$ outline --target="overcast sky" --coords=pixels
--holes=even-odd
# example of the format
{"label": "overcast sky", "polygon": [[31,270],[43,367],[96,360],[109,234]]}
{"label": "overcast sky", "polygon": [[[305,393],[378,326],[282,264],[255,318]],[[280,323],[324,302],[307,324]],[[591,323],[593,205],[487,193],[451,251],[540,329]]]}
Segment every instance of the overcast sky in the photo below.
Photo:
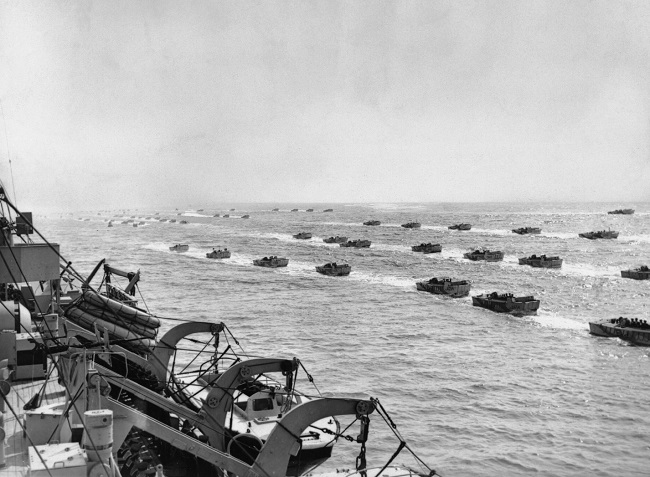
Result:
{"label": "overcast sky", "polygon": [[650,1],[362,1],[134,1],[0,0],[0,99],[4,113],[0,130],[0,176],[7,186],[13,173],[18,203],[72,210],[233,202],[522,201],[557,200],[638,202],[650,200]]}

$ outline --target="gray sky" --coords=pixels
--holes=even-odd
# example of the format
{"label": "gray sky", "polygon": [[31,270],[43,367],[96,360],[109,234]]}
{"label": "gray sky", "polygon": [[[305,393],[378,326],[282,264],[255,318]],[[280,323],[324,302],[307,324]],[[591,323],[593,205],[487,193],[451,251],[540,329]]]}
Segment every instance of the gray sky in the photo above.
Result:
{"label": "gray sky", "polygon": [[[18,203],[73,209],[133,207],[156,205],[197,206],[226,201],[279,202],[603,200],[625,203],[650,199],[650,2],[646,1],[262,1],[18,1],[0,0],[0,91]],[[4,127],[0,127],[0,177],[10,185]]]}

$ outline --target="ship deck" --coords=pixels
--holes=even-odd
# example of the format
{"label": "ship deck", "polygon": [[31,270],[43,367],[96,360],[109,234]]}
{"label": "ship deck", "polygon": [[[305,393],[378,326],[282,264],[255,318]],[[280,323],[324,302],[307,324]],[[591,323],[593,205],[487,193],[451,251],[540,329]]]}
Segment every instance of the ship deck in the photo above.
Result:
{"label": "ship deck", "polygon": [[[37,393],[43,391],[46,380],[11,382],[11,389],[6,398],[4,417],[5,443],[5,450],[6,466],[0,469],[0,477],[20,477],[28,475],[29,463],[28,452],[29,442],[23,431],[25,416],[24,405]],[[41,405],[53,404],[62,401],[65,397],[65,390],[57,381],[56,377],[49,377]]]}

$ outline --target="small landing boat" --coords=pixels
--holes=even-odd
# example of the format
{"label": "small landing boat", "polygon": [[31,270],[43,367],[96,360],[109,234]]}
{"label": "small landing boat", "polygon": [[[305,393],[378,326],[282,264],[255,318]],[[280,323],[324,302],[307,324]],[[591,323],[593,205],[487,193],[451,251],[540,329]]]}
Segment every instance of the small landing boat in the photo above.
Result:
{"label": "small landing boat", "polygon": [[184,220],[182,220],[181,219],[180,224],[188,224],[188,221]]}
{"label": "small landing boat", "polygon": [[401,225],[401,227],[411,229],[419,228],[421,227],[421,223],[417,222],[408,222],[406,223]]}
{"label": "small landing boat", "polygon": [[215,259],[226,259],[231,257],[231,252],[227,250],[227,248],[223,250],[219,249],[218,250],[213,248],[213,251],[206,254],[207,259],[208,258]]}
{"label": "small landing boat", "polygon": [[330,237],[323,239],[323,242],[328,243],[343,243],[347,242],[348,238],[349,237],[344,236],[340,236],[336,236]]}
{"label": "small landing boat", "polygon": [[279,208],[273,208],[272,211],[274,212],[278,212],[279,210]]}
{"label": "small landing boat", "polygon": [[323,212],[333,212],[333,209],[329,208],[328,209],[324,209]]}
{"label": "small landing boat", "polygon": [[615,209],[617,210],[609,211],[608,210],[608,214],[614,214],[629,215],[634,214],[635,210],[633,209]]}
{"label": "small landing boat", "polygon": [[109,227],[113,227],[113,222],[111,221],[109,221],[107,226]]}
{"label": "small landing boat", "polygon": [[229,214],[225,214],[221,217],[225,218],[229,218],[231,216]]}
{"label": "small landing boat", "polygon": [[241,218],[244,219],[249,219],[250,217],[250,215],[248,214],[243,215]]}
{"label": "small landing boat", "polygon": [[322,274],[332,276],[346,276],[350,274],[351,270],[351,266],[348,264],[338,264],[335,262],[331,262],[333,263],[328,263],[322,266],[316,266],[316,271]]}
{"label": "small landing boat", "polygon": [[310,209],[306,209],[306,212],[312,212],[315,210],[312,208],[308,208]]}
{"label": "small landing boat", "polygon": [[169,247],[170,252],[171,251],[178,252],[185,252],[189,250],[189,245],[185,244],[176,244],[176,245]]}
{"label": "small landing boat", "polygon": [[357,239],[359,240],[351,240],[344,243],[339,243],[340,247],[345,247],[364,248],[369,248],[371,245],[371,241],[367,240]]}
{"label": "small landing boat", "polygon": [[509,313],[519,316],[536,314],[541,301],[534,299],[534,296],[514,297],[511,293],[501,294],[494,292],[490,294],[483,294],[471,297],[473,306],[483,307],[492,311],[502,313]]}
{"label": "small landing boat", "polygon": [[416,282],[416,287],[418,291],[424,291],[435,294],[443,295],[447,295],[455,298],[467,296],[469,294],[471,287],[471,283],[466,280],[453,281],[453,279],[445,277],[441,278],[436,278],[434,277],[427,281],[420,282]]}
{"label": "small landing boat", "polygon": [[378,220],[371,220],[363,222],[363,225],[368,226],[378,226],[382,223]]}
{"label": "small landing boat", "polygon": [[456,224],[448,227],[448,229],[453,230],[462,230],[460,231],[470,230],[472,226],[468,223],[459,223],[461,224]]}
{"label": "small landing boat", "polygon": [[261,259],[257,259],[253,260],[253,265],[262,267],[273,268],[285,267],[289,264],[289,259],[285,258],[280,258],[276,256],[271,256],[269,257],[265,257]]}
{"label": "small landing boat", "polygon": [[220,217],[220,214],[214,214],[213,217],[215,218]]}
{"label": "small landing boat", "polygon": [[621,277],[638,280],[646,280],[650,279],[650,267],[643,265],[638,268],[626,270],[621,270]]}
{"label": "small landing boat", "polygon": [[295,208],[290,211],[292,212],[296,212],[300,209]]}
{"label": "small landing boat", "polygon": [[520,227],[522,228],[512,229],[512,232],[518,234],[522,235],[529,234],[540,234],[541,232],[541,228],[535,227]]}
{"label": "small landing boat", "polygon": [[440,244],[424,243],[419,244],[421,245],[415,245],[411,247],[412,251],[417,252],[422,252],[426,254],[433,253],[438,253],[442,251],[442,248]]}
{"label": "small landing boat", "polygon": [[598,239],[615,239],[619,236],[619,232],[608,230],[601,230],[603,231],[588,232],[579,234],[579,237],[586,238],[591,240]]}
{"label": "small landing boat", "polygon": [[504,257],[504,253],[500,251],[478,250],[474,250],[476,251],[465,253],[464,257],[470,260],[475,261],[482,261],[482,260],[490,262],[502,261]]}
{"label": "small landing boat", "polygon": [[312,233],[306,232],[301,232],[292,236],[296,239],[308,240],[307,239],[312,239]]}
{"label": "small landing boat", "polygon": [[620,317],[612,319],[596,322],[589,322],[590,333],[597,336],[608,337],[616,337],[632,343],[636,345],[650,346],[650,326],[646,320],[632,319]]}
{"label": "small landing boat", "polygon": [[538,256],[534,254],[528,257],[519,258],[519,265],[528,265],[532,267],[539,268],[556,268],[558,269],[562,267],[563,259],[557,256],[549,257],[545,255]]}

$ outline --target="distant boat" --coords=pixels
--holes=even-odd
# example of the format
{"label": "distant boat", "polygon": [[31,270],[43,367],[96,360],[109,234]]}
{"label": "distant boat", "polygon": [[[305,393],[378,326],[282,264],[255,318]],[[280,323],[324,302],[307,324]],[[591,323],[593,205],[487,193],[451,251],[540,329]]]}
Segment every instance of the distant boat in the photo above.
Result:
{"label": "distant boat", "polygon": [[413,252],[422,252],[426,254],[433,253],[438,253],[442,251],[442,248],[440,244],[424,243],[423,243],[419,245],[415,245],[411,247]]}
{"label": "distant boat", "polygon": [[244,219],[249,219],[250,217],[250,215],[248,214],[243,215],[241,218]]}
{"label": "distant boat", "polygon": [[108,223],[108,227],[113,227],[113,225],[112,221],[109,221]]}
{"label": "distant boat", "polygon": [[230,211],[235,211],[236,209],[235,208],[231,208]]}
{"label": "distant boat", "polygon": [[181,219],[180,224],[188,224],[188,221],[184,220],[182,220]]}
{"label": "distant boat", "polygon": [[472,226],[468,223],[462,223],[454,225],[448,227],[448,229],[453,230],[462,230],[460,231],[470,230]]}
{"label": "distant boat", "polygon": [[292,209],[291,212],[296,212],[300,209],[294,208],[296,209]]}
{"label": "distant boat", "polygon": [[635,210],[633,209],[615,209],[617,210],[609,211],[608,214],[618,214],[629,215],[634,214]]}
{"label": "distant boat", "polygon": [[306,212],[312,212],[315,210],[312,208],[308,208],[310,209],[306,209]]}
{"label": "distant boat", "polygon": [[464,257],[470,260],[477,261],[482,261],[482,260],[490,262],[502,261],[504,257],[504,253],[500,251],[478,250],[474,250],[476,251],[465,253]]}
{"label": "distant boat", "polygon": [[138,223],[135,223],[135,222],[131,225],[134,227],[138,227]]}
{"label": "distant boat", "polygon": [[258,266],[270,268],[286,267],[290,261],[286,258],[280,258],[276,256],[271,256],[269,257],[265,257],[261,259],[257,259],[253,260],[253,265]]}
{"label": "distant boat", "polygon": [[170,251],[181,252],[185,252],[189,250],[189,245],[185,244],[177,244],[169,248]]}
{"label": "distant boat", "polygon": [[421,223],[417,222],[407,222],[409,223],[402,224],[401,227],[406,228],[412,229],[421,227]]}
{"label": "distant boat", "polygon": [[329,208],[328,209],[324,209],[323,212],[333,212],[333,209]]}
{"label": "distant boat", "polygon": [[359,240],[354,240],[348,241],[344,243],[339,243],[340,247],[344,247],[365,248],[369,248],[371,245],[371,241],[358,239]]}
{"label": "distant boat", "polygon": [[369,226],[378,226],[382,223],[378,220],[370,220],[362,223],[364,224],[362,225]]}
{"label": "distant boat", "polygon": [[590,322],[589,325],[591,334],[604,337],[617,337],[623,340],[628,341],[636,345],[650,346],[650,326],[646,320],[632,319],[620,317],[607,320],[603,320],[598,322]]}
{"label": "distant boat", "polygon": [[533,227],[521,227],[523,228],[512,229],[512,232],[518,234],[522,235],[527,234],[540,234],[541,232],[541,228]]}
{"label": "distant boat", "polygon": [[466,280],[455,281],[451,278],[444,277],[442,278],[431,278],[430,280],[421,282],[416,282],[416,287],[418,291],[424,291],[435,294],[443,295],[447,295],[455,298],[467,296],[469,294],[471,287],[471,283]]}
{"label": "distant boat", "polygon": [[203,209],[198,209],[197,212],[202,212],[205,210]]}
{"label": "distant boat", "polygon": [[207,259],[208,258],[217,259],[226,259],[231,257],[231,252],[226,249],[222,250],[218,249],[219,250],[213,249],[213,251],[206,254]]}
{"label": "distant boat", "polygon": [[563,259],[557,256],[549,257],[545,255],[538,256],[536,255],[532,255],[528,257],[519,258],[519,265],[528,265],[532,267],[539,268],[553,268],[558,269],[562,267]]}
{"label": "distant boat", "polygon": [[501,294],[494,292],[490,294],[483,294],[471,297],[473,306],[483,307],[492,311],[502,313],[509,313],[517,315],[525,315],[536,314],[540,304],[540,300],[535,300],[533,296],[515,297],[511,293]]}
{"label": "distant boat", "polygon": [[220,214],[214,214],[213,217],[220,217]]}
{"label": "distant boat", "polygon": [[169,222],[171,223],[175,223],[176,221],[176,219],[170,219]]}
{"label": "distant boat", "polygon": [[650,279],[650,267],[643,265],[638,268],[634,269],[625,270],[621,270],[621,277],[638,280],[646,280]]}
{"label": "distant boat", "polygon": [[323,242],[328,243],[345,243],[348,239],[348,237],[342,236],[334,236],[336,237],[331,237],[323,239]]}
{"label": "distant boat", "polygon": [[279,208],[274,208],[271,210],[275,212],[279,211]]}
{"label": "distant boat", "polygon": [[313,238],[312,237],[312,233],[306,232],[301,232],[292,236],[296,239],[302,239],[304,240]]}
{"label": "distant boat", "polygon": [[586,238],[591,240],[598,239],[615,239],[619,236],[619,232],[608,230],[603,230],[601,231],[581,233],[580,232],[579,237]]}
{"label": "distant boat", "polygon": [[225,218],[229,218],[231,216],[229,214],[225,214],[221,217]]}
{"label": "distant boat", "polygon": [[338,264],[335,262],[331,263],[328,263],[322,266],[316,266],[316,271],[322,274],[333,276],[346,276],[350,274],[351,270],[351,266],[348,264]]}

